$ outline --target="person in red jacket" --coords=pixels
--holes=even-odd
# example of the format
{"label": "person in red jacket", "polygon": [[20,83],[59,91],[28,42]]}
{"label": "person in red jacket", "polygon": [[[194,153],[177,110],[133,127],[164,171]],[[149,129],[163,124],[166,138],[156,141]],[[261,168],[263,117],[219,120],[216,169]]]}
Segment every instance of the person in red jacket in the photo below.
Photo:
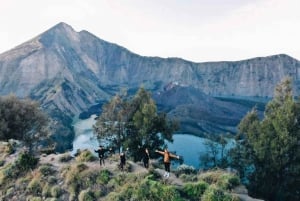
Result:
{"label": "person in red jacket", "polygon": [[162,155],[163,155],[164,159],[163,158],[165,168],[165,172],[164,177],[169,177],[170,173],[169,175],[170,171],[170,166],[171,158],[174,158],[179,159],[180,157],[176,155],[171,154],[167,149],[164,149],[164,151],[155,150],[157,151],[154,151]]}

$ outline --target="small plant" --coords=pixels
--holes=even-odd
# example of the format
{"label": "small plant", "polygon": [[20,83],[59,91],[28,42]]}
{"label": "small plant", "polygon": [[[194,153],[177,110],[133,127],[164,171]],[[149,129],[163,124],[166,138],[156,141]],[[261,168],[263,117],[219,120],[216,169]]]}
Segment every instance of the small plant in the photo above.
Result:
{"label": "small plant", "polygon": [[27,152],[23,152],[25,153],[21,153],[16,162],[17,167],[18,165],[19,170],[23,172],[24,171],[26,171],[30,169],[34,169],[35,168],[37,164],[39,159],[37,158],[36,158]]}
{"label": "small plant", "polygon": [[227,173],[225,174],[223,174],[216,183],[219,187],[226,190],[230,190],[235,187],[239,185],[240,184],[240,180],[238,176],[236,175],[231,174]]}
{"label": "small plant", "polygon": [[78,197],[78,200],[81,201],[93,201],[95,200],[93,192],[88,189],[86,190],[81,191]]}
{"label": "small plant", "polygon": [[175,174],[178,176],[181,174],[196,174],[197,172],[196,170],[193,166],[189,166],[185,164],[183,164],[179,166],[176,170]]}
{"label": "small plant", "polygon": [[58,198],[62,193],[62,192],[61,188],[57,185],[56,185],[52,187],[51,190],[51,196],[55,198]]}
{"label": "small plant", "polygon": [[40,197],[30,197],[26,200],[31,201],[42,201],[42,198]]}
{"label": "small plant", "polygon": [[191,174],[180,174],[179,178],[183,181],[186,182],[196,182],[198,180],[197,175]]}
{"label": "small plant", "polygon": [[101,170],[98,175],[97,178],[97,183],[103,184],[107,184],[109,182],[110,178],[110,173],[109,171],[105,169],[106,170]]}
{"label": "small plant", "polygon": [[208,189],[206,190],[201,198],[201,201],[239,201],[239,198],[235,196],[230,194],[219,188],[215,185],[210,185]]}
{"label": "small plant", "polygon": [[56,171],[52,168],[52,165],[50,164],[44,164],[43,166],[42,164],[39,168],[39,172],[40,171],[42,175],[47,176],[52,174]]}
{"label": "small plant", "polygon": [[97,158],[88,150],[83,150],[76,158],[77,161],[82,162],[88,162],[95,161]]}
{"label": "small plant", "polygon": [[59,162],[70,162],[68,161],[72,160],[73,157],[68,153],[64,153],[66,154],[62,154],[59,158],[59,160],[58,158]]}
{"label": "small plant", "polygon": [[0,167],[1,167],[5,164],[5,160],[0,160]]}
{"label": "small plant", "polygon": [[30,193],[34,195],[38,195],[42,193],[42,189],[40,181],[38,179],[34,179],[28,184],[27,191]]}
{"label": "small plant", "polygon": [[199,199],[203,194],[208,187],[209,186],[206,182],[202,181],[195,183],[189,183],[185,184],[183,188],[183,192],[190,198],[188,199],[195,200],[199,200]]}
{"label": "small plant", "polygon": [[55,176],[49,176],[47,179],[48,183],[50,184],[54,184],[58,181],[57,180]]}

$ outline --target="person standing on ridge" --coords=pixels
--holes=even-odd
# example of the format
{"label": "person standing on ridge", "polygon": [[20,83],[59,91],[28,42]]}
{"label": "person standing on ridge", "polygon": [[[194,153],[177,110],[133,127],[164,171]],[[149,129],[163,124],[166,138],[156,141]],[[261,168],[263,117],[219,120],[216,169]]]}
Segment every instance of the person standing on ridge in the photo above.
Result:
{"label": "person standing on ridge", "polygon": [[121,152],[120,157],[120,168],[123,172],[124,167],[126,163],[126,159],[125,154],[124,152]]}
{"label": "person standing on ridge", "polygon": [[105,165],[104,156],[105,152],[109,150],[105,149],[104,148],[102,145],[100,145],[98,150],[93,150],[97,153],[98,153],[99,158],[100,162],[100,166],[102,166],[103,163],[103,167]]}
{"label": "person standing on ridge", "polygon": [[154,151],[162,155],[163,155],[164,159],[163,158],[165,168],[165,172],[164,177],[169,177],[170,175],[170,164],[171,158],[174,158],[179,159],[180,157],[176,155],[171,154],[167,149],[164,149],[164,151],[155,150],[157,151]]}
{"label": "person standing on ridge", "polygon": [[147,148],[146,147],[143,151],[143,161],[144,167],[148,169],[149,167],[149,163],[150,157],[149,152]]}

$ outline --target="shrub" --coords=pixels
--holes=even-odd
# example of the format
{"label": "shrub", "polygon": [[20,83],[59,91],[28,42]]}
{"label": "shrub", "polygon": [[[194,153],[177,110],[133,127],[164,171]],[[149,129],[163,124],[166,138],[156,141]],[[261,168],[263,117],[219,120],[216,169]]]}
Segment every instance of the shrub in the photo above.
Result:
{"label": "shrub", "polygon": [[16,162],[16,166],[17,165],[19,170],[23,172],[28,170],[31,169],[35,168],[37,164],[39,159],[37,158],[36,158],[27,152],[23,152],[25,153],[21,153],[18,158]]}
{"label": "shrub", "polygon": [[196,174],[197,172],[196,170],[193,166],[189,166],[185,164],[180,165],[176,170],[175,173],[177,176],[181,174]]}
{"label": "shrub", "polygon": [[182,174],[178,177],[184,182],[196,182],[198,180],[197,175],[193,175],[192,173],[192,175],[188,174]]}
{"label": "shrub", "polygon": [[42,189],[40,181],[38,179],[34,179],[28,184],[27,191],[30,193],[34,195],[38,195],[42,193]]}
{"label": "shrub", "polygon": [[61,187],[57,185],[56,185],[52,187],[51,190],[51,196],[55,198],[58,198],[62,193]]}
{"label": "shrub", "polygon": [[92,192],[88,189],[86,190],[81,191],[78,197],[78,200],[81,201],[94,201],[95,199],[93,193],[94,192]]}
{"label": "shrub", "polygon": [[68,161],[72,160],[73,157],[68,153],[64,153],[66,154],[61,155],[58,160],[60,162],[70,162]]}
{"label": "shrub", "polygon": [[239,201],[239,198],[230,194],[219,188],[215,185],[211,185],[204,193],[202,197],[201,196],[201,201]]}
{"label": "shrub", "polygon": [[42,198],[40,197],[30,197],[26,200],[31,201],[42,201]]}
{"label": "shrub", "polygon": [[230,190],[235,187],[239,185],[240,184],[240,180],[238,176],[231,174],[227,173],[225,174],[224,174],[220,177],[216,183],[219,187],[226,190]]}
{"label": "shrub", "polygon": [[46,198],[45,201],[58,201],[58,199],[54,198]]}
{"label": "shrub", "polygon": [[183,190],[184,194],[185,194],[190,198],[188,199],[195,200],[199,200],[199,199],[203,194],[208,187],[209,186],[206,182],[202,181],[195,183],[188,183],[184,185]]}
{"label": "shrub", "polygon": [[5,164],[5,160],[0,160],[0,167],[1,167]]}
{"label": "shrub", "polygon": [[97,178],[97,183],[103,184],[107,184],[109,182],[110,178],[110,173],[109,171],[105,169],[106,170],[101,170],[98,175]]}
{"label": "shrub", "polygon": [[49,185],[47,184],[43,187],[42,192],[42,196],[45,197],[51,197],[51,189]]}
{"label": "shrub", "polygon": [[95,161],[97,158],[88,150],[83,150],[76,158],[77,161],[82,162],[88,162]]}
{"label": "shrub", "polygon": [[39,168],[39,172],[40,171],[42,175],[47,176],[52,174],[56,171],[52,168],[52,165],[50,164],[44,164],[43,166],[42,164]]}
{"label": "shrub", "polygon": [[47,179],[48,183],[51,184],[55,184],[57,180],[55,176],[49,176]]}
{"label": "shrub", "polygon": [[239,177],[237,175],[223,171],[219,170],[215,171],[210,171],[200,174],[199,177],[200,180],[203,180],[209,184],[216,184],[220,187],[227,190],[227,189],[231,189],[236,186],[239,185],[240,181]]}

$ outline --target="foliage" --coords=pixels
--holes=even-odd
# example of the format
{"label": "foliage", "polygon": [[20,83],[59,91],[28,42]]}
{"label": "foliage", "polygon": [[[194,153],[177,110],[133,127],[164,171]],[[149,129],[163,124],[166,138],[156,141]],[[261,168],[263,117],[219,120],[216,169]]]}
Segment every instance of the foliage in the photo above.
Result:
{"label": "foliage", "polygon": [[52,187],[51,190],[51,196],[55,198],[58,198],[62,193],[61,187],[57,185],[56,185]]}
{"label": "foliage", "polygon": [[84,150],[80,152],[80,153],[76,158],[77,161],[82,162],[89,162],[97,160],[97,158],[88,150]]}
{"label": "foliage", "polygon": [[23,172],[28,170],[33,169],[35,168],[37,164],[39,159],[34,157],[34,156],[27,152],[23,152],[25,153],[21,153],[18,158],[16,162],[16,166],[17,165],[19,170]]}
{"label": "foliage", "polygon": [[226,145],[228,144],[228,139],[232,139],[232,136],[229,134],[221,134],[217,135],[211,134],[210,135],[206,135],[206,139],[204,144],[206,148],[206,152],[202,154],[199,158],[202,164],[205,169],[210,168],[218,167],[221,168],[226,168],[228,164],[228,149],[226,149]]}
{"label": "foliage", "polygon": [[48,135],[48,119],[46,115],[42,111],[37,103],[28,99],[20,100],[13,95],[11,95],[4,97],[0,97],[0,140],[8,141],[10,139],[21,140],[28,146],[30,153],[34,145],[38,145],[38,140],[45,139]]}
{"label": "foliage", "polygon": [[46,176],[51,175],[55,173],[55,171],[52,166],[51,164],[45,164],[40,166],[38,167],[40,168],[38,168],[42,175]]}
{"label": "foliage", "polygon": [[200,174],[199,176],[199,180],[202,180],[206,182],[211,185],[211,184],[215,184],[216,185],[220,188],[225,190],[229,190],[239,185],[240,183],[239,177],[237,175],[220,170],[215,170],[213,171],[208,171]]}
{"label": "foliage", "polygon": [[109,182],[111,173],[107,170],[105,169],[103,170],[101,170],[98,175],[97,178],[97,183],[106,184]]}
{"label": "foliage", "polygon": [[95,199],[93,193],[94,192],[92,192],[88,189],[86,190],[81,191],[78,197],[78,200],[81,201],[94,201]]}
{"label": "foliage", "polygon": [[68,153],[64,153],[64,154],[60,156],[58,160],[60,161],[58,162],[70,162],[68,161],[72,160],[73,157]]}
{"label": "foliage", "polygon": [[[249,182],[249,192],[256,196],[262,197],[268,200],[300,200],[300,193],[299,189],[300,183],[300,132],[300,106],[299,101],[295,101],[292,93],[291,80],[285,78],[276,88],[274,98],[267,104],[264,117],[261,121],[255,109],[254,109],[244,117],[240,123],[239,128],[240,133],[237,139],[238,144],[236,148],[233,152],[232,162],[235,167],[240,170],[244,170],[243,174]],[[240,164],[239,160],[246,163]]]}
{"label": "foliage", "polygon": [[166,114],[162,113],[157,113],[157,108],[154,101],[151,97],[150,93],[143,88],[140,88],[134,97],[130,99],[125,95],[117,95],[108,103],[103,106],[102,112],[94,126],[94,131],[98,138],[103,139],[110,139],[112,143],[118,145],[119,151],[121,146],[130,148],[130,153],[133,157],[135,161],[141,160],[142,156],[141,149],[147,147],[150,151],[158,149],[163,146],[164,146],[165,140],[172,141],[172,133],[178,128],[178,124],[173,120],[168,120]]}
{"label": "foliage", "polygon": [[185,164],[181,164],[183,165],[178,166],[176,170],[175,169],[175,173],[176,175],[187,174],[194,174],[198,171],[192,166],[189,166]]}
{"label": "foliage", "polygon": [[239,198],[235,196],[228,193],[214,185],[210,185],[206,191],[204,193],[201,198],[201,201],[239,201]]}
{"label": "foliage", "polygon": [[194,200],[196,201],[200,199],[200,198],[208,187],[209,186],[206,182],[202,181],[200,181],[196,183],[186,183],[183,187],[183,191],[191,201]]}
{"label": "foliage", "polygon": [[35,195],[40,195],[42,193],[42,189],[41,182],[37,179],[34,178],[28,185],[27,190],[30,194]]}

